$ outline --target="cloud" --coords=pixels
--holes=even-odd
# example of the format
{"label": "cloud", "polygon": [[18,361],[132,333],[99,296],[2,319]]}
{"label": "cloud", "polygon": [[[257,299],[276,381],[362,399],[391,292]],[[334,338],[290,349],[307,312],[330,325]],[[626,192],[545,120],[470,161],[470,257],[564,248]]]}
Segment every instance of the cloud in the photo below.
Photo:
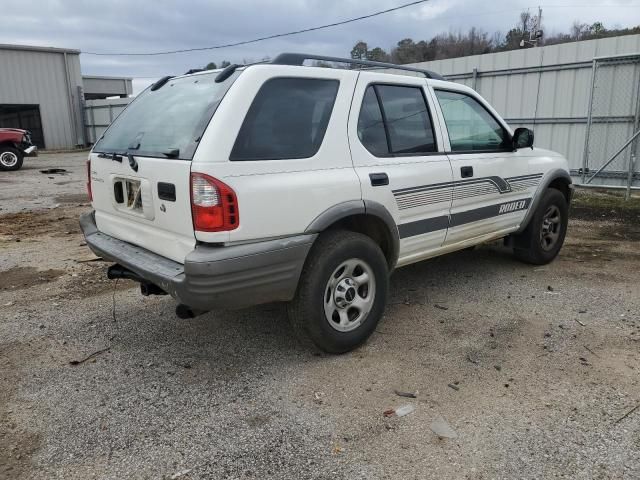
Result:
{"label": "cloud", "polygon": [[[135,0],[111,0],[107,2],[88,0],[24,0],[3,5],[3,14],[0,18],[0,43],[18,43],[75,48],[87,52],[148,52],[224,44],[324,24],[370,13],[399,5],[407,0],[243,0]],[[205,65],[209,62],[257,60],[285,51],[302,51],[346,57],[357,40],[365,40],[371,45],[389,49],[402,38],[427,39],[439,33],[463,31],[475,26],[489,32],[500,31],[505,32],[516,23],[519,11],[529,8],[534,11],[536,6],[523,0],[495,0],[490,3],[480,0],[432,0],[428,3],[344,26],[232,48],[183,54],[151,57],[106,57],[83,54],[81,58],[83,73],[87,74],[128,76],[138,78],[137,86],[167,74],[179,74],[189,69]],[[543,7],[543,25],[547,31],[567,30],[576,18],[585,23],[601,21],[607,26],[619,25],[627,26],[638,17],[634,14],[639,7],[635,0],[609,0],[606,6],[594,0],[593,6],[584,6],[587,0],[581,0],[580,7]]]}

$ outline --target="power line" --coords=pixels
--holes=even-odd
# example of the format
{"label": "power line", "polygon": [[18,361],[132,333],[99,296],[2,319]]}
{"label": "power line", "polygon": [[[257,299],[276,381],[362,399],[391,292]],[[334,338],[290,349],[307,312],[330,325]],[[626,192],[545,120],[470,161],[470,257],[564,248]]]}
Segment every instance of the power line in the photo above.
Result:
{"label": "power line", "polygon": [[[154,52],[145,53],[139,52],[132,53],[106,52],[81,52],[86,55],[109,56],[154,56],[219,49],[255,43],[266,40],[294,35],[329,28],[346,24],[370,18],[413,6],[419,4],[428,2],[430,0],[419,0],[385,10],[362,16],[342,21],[315,27],[290,32],[282,33],[234,43],[205,47],[201,47],[168,51]],[[495,11],[496,12],[481,12],[473,14],[467,14],[451,16],[437,17],[437,20],[445,20],[451,18],[459,18],[501,14],[517,11],[521,11],[525,8],[531,8],[530,6],[516,9]],[[568,8],[592,6],[593,5],[568,4],[561,5],[540,5],[546,8]],[[609,5],[600,5],[598,6],[635,7],[640,6],[640,4],[613,4]],[[134,77],[140,79],[155,79],[161,77],[162,75],[142,77]]]}
{"label": "power line", "polygon": [[232,43],[213,46],[183,49],[168,51],[141,53],[112,53],[90,52],[81,52],[87,55],[114,56],[153,56],[210,50],[232,47],[254,43],[266,40],[300,34],[338,26],[374,17],[420,4],[428,2],[430,0],[417,0],[412,2],[370,14],[345,20],[324,25],[300,30],[272,35],[249,40]]}

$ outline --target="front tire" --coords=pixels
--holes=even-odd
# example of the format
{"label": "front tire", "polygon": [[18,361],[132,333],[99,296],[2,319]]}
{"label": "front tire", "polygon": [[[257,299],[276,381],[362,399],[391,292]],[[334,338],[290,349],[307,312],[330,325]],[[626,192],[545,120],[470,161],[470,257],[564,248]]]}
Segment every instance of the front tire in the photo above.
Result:
{"label": "front tire", "polygon": [[311,344],[324,352],[338,354],[350,351],[362,344],[372,334],[384,312],[388,288],[388,269],[386,259],[378,245],[366,235],[349,231],[336,230],[322,233],[312,247],[302,272],[295,298],[288,306],[288,316],[296,333],[303,343]]}
{"label": "front tire", "polygon": [[516,258],[526,263],[537,265],[547,264],[554,260],[563,245],[568,225],[568,204],[564,195],[557,189],[549,188],[544,193],[540,203],[526,229],[519,235],[515,236],[514,249],[514,254]]}
{"label": "front tire", "polygon": [[17,170],[21,168],[23,163],[23,156],[22,152],[12,147],[0,146],[0,170],[5,171],[13,171]]}

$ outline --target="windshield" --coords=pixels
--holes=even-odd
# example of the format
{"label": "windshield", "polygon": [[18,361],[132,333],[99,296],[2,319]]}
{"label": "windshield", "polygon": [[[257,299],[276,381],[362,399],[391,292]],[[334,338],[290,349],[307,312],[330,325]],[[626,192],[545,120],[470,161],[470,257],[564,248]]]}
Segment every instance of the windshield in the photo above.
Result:
{"label": "windshield", "polygon": [[192,159],[199,140],[222,98],[240,73],[236,72],[223,82],[215,83],[217,72],[168,80],[166,84],[154,91],[148,89],[139,95],[117,118],[93,148],[95,153],[124,153],[129,152],[139,156],[169,157],[188,160]]}

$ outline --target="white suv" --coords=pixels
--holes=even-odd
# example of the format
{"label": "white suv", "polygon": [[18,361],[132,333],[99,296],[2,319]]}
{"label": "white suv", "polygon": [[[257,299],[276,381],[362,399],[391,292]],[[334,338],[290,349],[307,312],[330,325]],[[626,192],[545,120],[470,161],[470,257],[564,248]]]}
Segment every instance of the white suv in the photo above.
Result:
{"label": "white suv", "polygon": [[[554,259],[562,245],[566,231],[572,187],[566,160],[559,154],[532,147],[533,133],[522,127],[513,132],[492,107],[473,90],[429,72],[402,66],[300,54],[282,54],[270,62],[161,79],[137,97],[95,144],[88,161],[88,188],[94,210],[80,219],[88,246],[98,255],[117,263],[108,272],[110,278],[128,278],[140,282],[143,294],[169,294],[179,302],[176,313],[187,318],[215,308],[241,307],[275,301],[289,301],[289,317],[299,335],[324,351],[338,353],[354,349],[373,332],[385,308],[390,272],[395,268],[499,238],[514,249],[517,258],[539,265]],[[311,59],[370,67],[365,70],[304,66]]]}

